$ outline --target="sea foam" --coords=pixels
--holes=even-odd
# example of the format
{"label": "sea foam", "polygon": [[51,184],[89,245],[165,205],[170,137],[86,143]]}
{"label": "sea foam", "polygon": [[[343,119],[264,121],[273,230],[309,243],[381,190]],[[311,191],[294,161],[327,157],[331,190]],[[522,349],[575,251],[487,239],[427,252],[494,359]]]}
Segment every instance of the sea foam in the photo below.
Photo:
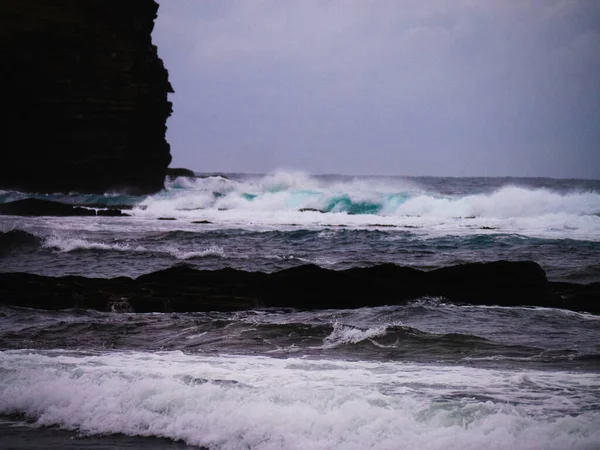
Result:
{"label": "sea foam", "polygon": [[557,236],[597,240],[600,234],[600,194],[593,192],[560,192],[545,188],[530,188],[506,185],[489,192],[465,195],[445,195],[427,190],[413,181],[401,179],[381,179],[359,178],[342,181],[329,181],[294,172],[279,172],[260,178],[253,178],[237,181],[216,177],[188,180],[179,179],[168,185],[166,190],[145,199],[132,211],[136,217],[153,218],[164,216],[191,220],[200,219],[231,227],[274,227],[290,224],[307,227],[347,226],[356,227],[370,227],[374,226],[424,228],[431,234],[457,234],[472,233],[473,229],[510,233],[518,233],[536,237]]}
{"label": "sea foam", "polygon": [[217,449],[253,448],[258,449],[494,449],[594,449],[600,441],[600,413],[594,407],[598,400],[599,381],[595,375],[582,373],[505,371],[412,364],[269,358],[248,356],[219,356],[187,355],[180,352],[144,353],[140,352],[84,354],[60,351],[36,352],[22,350],[0,352],[0,414],[23,414],[39,425],[56,426],[90,435],[120,433],[128,435],[165,437]]}
{"label": "sea foam", "polygon": [[166,254],[180,260],[184,260],[214,256],[219,257],[225,257],[225,253],[223,248],[216,245],[212,245],[206,248],[197,250],[186,250],[173,245],[159,246],[150,250],[144,246],[131,243],[123,243],[118,242],[110,243],[90,240],[76,237],[60,235],[55,234],[45,239],[42,246],[66,253],[81,250],[112,251],[125,252]]}

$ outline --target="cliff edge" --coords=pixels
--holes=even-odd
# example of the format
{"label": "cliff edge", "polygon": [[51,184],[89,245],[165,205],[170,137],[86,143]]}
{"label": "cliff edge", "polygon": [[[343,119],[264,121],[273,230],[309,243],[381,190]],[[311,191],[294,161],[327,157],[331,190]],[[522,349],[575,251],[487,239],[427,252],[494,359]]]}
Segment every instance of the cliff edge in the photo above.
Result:
{"label": "cliff edge", "polygon": [[159,5],[153,0],[3,0],[0,4],[0,84],[4,91],[2,129],[3,147],[0,159],[0,188],[42,192],[92,192],[123,191],[140,194],[149,193],[162,189],[167,167],[171,161],[170,148],[165,138],[166,122],[172,111],[172,106],[167,97],[172,90],[166,70],[150,38]]}

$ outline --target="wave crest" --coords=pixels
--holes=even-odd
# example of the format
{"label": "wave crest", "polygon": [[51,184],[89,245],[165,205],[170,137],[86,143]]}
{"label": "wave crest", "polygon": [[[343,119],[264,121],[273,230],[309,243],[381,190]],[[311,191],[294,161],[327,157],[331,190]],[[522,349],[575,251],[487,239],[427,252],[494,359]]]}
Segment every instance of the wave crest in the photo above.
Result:
{"label": "wave crest", "polygon": [[[521,217],[532,217],[551,214],[597,215],[600,210],[600,194],[593,192],[578,192],[562,193],[545,188],[534,189],[508,185],[499,188],[493,192],[469,195],[445,195],[427,191],[403,180],[378,180],[362,179],[328,182],[295,172],[277,172],[258,179],[238,181],[217,177],[210,177],[198,179],[182,179],[175,183],[170,183],[165,191],[147,198],[142,204],[145,208],[144,214],[160,214],[191,211],[202,209],[240,209],[254,211],[296,211],[300,209],[328,212],[342,212],[350,214],[375,214],[404,216],[469,217],[508,218]],[[142,207],[135,211],[142,215]]]}

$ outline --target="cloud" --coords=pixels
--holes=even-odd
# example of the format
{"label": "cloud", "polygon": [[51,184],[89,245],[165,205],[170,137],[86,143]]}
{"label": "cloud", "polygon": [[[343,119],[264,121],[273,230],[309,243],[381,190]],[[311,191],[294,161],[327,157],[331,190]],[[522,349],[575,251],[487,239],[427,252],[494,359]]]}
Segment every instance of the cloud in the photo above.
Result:
{"label": "cloud", "polygon": [[385,1],[381,0],[243,0],[236,1],[162,2],[154,38],[170,71],[175,89],[175,113],[170,124],[174,158],[197,169],[267,171],[280,164],[316,172],[426,174],[539,175],[600,177],[599,135],[600,103],[600,4],[588,1],[542,0],[492,2],[480,0]]}

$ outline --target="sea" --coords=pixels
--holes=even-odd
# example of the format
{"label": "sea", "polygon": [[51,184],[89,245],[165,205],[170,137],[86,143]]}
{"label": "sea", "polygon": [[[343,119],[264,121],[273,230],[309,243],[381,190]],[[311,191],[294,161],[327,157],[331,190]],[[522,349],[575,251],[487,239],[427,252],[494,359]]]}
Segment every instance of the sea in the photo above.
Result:
{"label": "sea", "polygon": [[[79,309],[54,311],[0,306],[0,448],[5,449],[391,449],[557,449],[600,450],[600,316],[554,308],[455,305],[443,298],[423,298],[401,305],[333,310],[260,309],[234,312],[172,313],[103,312]],[[572,180],[541,178],[464,178],[315,175],[281,170],[270,174],[209,174],[166,181],[165,189],[154,195],[31,194],[0,190],[0,203],[33,197],[96,208],[121,208],[129,217],[38,217],[0,216],[0,234],[20,230],[19,239],[0,248],[0,272],[24,272],[48,276],[133,277],[182,264],[203,270],[228,268],[269,273],[309,263],[335,270],[389,263],[426,270],[470,262],[533,260],[545,270],[549,280],[582,283],[600,282],[600,180]]]}

